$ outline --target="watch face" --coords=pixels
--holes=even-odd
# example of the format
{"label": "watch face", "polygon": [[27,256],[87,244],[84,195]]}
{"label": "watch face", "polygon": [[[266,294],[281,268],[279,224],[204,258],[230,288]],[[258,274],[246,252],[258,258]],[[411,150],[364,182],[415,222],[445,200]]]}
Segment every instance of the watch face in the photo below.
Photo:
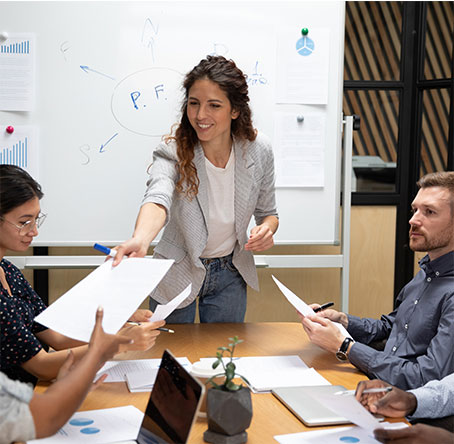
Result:
{"label": "watch face", "polygon": [[347,361],[348,358],[347,357],[346,353],[341,351],[337,351],[336,354],[336,358],[340,361]]}

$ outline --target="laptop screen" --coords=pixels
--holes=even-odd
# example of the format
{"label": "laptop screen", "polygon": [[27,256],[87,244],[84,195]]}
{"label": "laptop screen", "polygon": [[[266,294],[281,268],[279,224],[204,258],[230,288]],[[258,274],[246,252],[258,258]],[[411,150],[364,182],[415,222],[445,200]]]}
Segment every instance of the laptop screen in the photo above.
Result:
{"label": "laptop screen", "polygon": [[138,444],[163,444],[186,443],[192,426],[196,416],[204,387],[179,364],[169,351],[165,349],[161,363],[146,410],[137,440]]}

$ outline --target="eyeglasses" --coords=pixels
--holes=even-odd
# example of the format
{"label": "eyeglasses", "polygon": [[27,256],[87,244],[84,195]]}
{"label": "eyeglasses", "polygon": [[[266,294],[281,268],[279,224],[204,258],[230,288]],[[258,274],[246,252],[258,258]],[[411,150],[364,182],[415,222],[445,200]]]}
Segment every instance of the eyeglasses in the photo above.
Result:
{"label": "eyeglasses", "polygon": [[39,228],[47,217],[47,215],[43,213],[40,213],[36,219],[27,221],[19,225],[7,220],[3,217],[0,216],[0,219],[14,226],[19,230],[19,235],[24,236],[35,229],[35,227]]}

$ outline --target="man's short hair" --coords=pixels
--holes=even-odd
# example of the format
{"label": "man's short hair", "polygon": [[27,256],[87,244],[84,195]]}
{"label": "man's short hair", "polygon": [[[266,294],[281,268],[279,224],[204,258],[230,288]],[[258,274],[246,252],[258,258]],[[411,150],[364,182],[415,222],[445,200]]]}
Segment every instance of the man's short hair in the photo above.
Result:
{"label": "man's short hair", "polygon": [[454,171],[448,171],[444,172],[438,172],[430,173],[422,177],[417,183],[418,188],[421,189],[432,187],[440,187],[447,188],[449,191],[451,196],[450,200],[451,214],[454,215]]}

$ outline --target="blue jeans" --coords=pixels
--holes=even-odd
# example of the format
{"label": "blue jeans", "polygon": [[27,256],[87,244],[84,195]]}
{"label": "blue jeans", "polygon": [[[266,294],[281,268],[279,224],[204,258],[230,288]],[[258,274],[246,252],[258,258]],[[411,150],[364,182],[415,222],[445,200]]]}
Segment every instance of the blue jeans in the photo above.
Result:
{"label": "blue jeans", "polygon": [[[166,322],[170,324],[185,323],[193,323],[195,319],[196,305],[198,299],[200,323],[228,323],[243,322],[245,317],[247,297],[247,287],[244,280],[232,262],[232,258],[233,254],[219,258],[200,259],[206,268],[206,276],[197,298],[190,305],[181,309],[176,309],[172,314],[167,317]],[[154,299],[150,298],[150,310],[154,311],[158,304]]]}

